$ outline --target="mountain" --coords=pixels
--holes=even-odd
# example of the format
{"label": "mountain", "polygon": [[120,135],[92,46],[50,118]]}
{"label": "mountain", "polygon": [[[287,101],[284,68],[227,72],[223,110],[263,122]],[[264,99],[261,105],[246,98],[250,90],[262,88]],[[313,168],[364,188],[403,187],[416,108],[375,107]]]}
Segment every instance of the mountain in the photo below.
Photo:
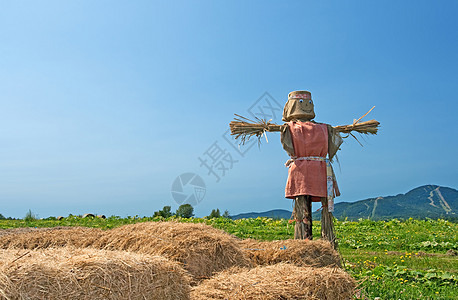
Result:
{"label": "mountain", "polygon": [[279,209],[275,209],[277,210],[272,210],[264,212],[258,212],[242,213],[231,217],[232,220],[247,218],[267,217],[272,218],[280,218],[289,219],[291,216],[292,212],[287,210]]}
{"label": "mountain", "polygon": [[[354,202],[341,202],[335,204],[334,216],[339,219],[356,220],[360,218],[366,219],[381,220],[396,218],[402,219],[415,218],[430,218],[434,219],[441,218],[458,221],[458,190],[446,187],[442,187],[435,185],[425,185],[414,189],[406,193],[393,196],[371,198]],[[289,219],[291,216],[291,211],[278,209],[265,212],[259,212],[244,213],[230,217],[233,219],[262,217],[281,218]],[[313,220],[319,220],[321,216],[321,212],[313,212]]]}
{"label": "mountain", "polygon": [[[433,218],[431,219],[441,218],[458,220],[458,191],[451,188],[432,185],[426,185],[413,189],[405,194],[401,194],[394,196],[371,198],[350,203],[346,202],[336,203],[335,206],[334,216],[339,219],[347,217],[352,220],[362,218],[376,220],[398,218],[408,219],[409,218]],[[312,215],[318,219],[320,214],[318,212]]]}

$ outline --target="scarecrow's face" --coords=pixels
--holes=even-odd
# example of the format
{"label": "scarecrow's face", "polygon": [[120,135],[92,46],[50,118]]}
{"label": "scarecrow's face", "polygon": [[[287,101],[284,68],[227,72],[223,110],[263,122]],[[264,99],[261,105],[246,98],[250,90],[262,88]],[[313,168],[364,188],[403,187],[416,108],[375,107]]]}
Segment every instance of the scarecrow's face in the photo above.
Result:
{"label": "scarecrow's face", "polygon": [[313,100],[309,99],[294,98],[290,98],[287,102],[284,108],[283,117],[283,121],[299,120],[304,121],[309,121],[316,117],[315,116]]}

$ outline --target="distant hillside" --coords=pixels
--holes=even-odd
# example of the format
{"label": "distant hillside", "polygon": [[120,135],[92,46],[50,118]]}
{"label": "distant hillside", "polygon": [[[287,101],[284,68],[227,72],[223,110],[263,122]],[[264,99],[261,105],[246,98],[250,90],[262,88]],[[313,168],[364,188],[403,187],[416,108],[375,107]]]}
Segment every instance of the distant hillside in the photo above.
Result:
{"label": "distant hillside", "polygon": [[[343,218],[348,217],[348,219],[369,218],[375,220],[398,218],[406,219],[411,217],[414,218],[437,218],[454,219],[458,220],[458,191],[451,188],[432,185],[426,185],[414,189],[404,194],[393,196],[372,198],[351,203],[347,202],[336,203],[334,214],[335,218]],[[319,219],[320,213],[316,212],[312,215]]]}
{"label": "distant hillside", "polygon": [[[401,194],[394,196],[380,197],[367,199],[354,202],[344,202],[336,203],[335,207],[334,216],[339,219],[347,218],[350,220],[355,220],[360,218],[378,220],[397,218],[401,219],[416,218],[430,218],[434,219],[441,218],[452,220],[458,220],[458,191],[451,188],[432,185],[426,185],[413,189],[405,194]],[[289,219],[291,216],[291,211],[279,209],[265,212],[255,212],[239,214],[231,217],[233,219],[262,217],[281,218]],[[321,212],[313,212],[313,219],[318,220],[321,216]]]}
{"label": "distant hillside", "polygon": [[272,210],[265,212],[257,212],[243,213],[233,216],[230,218],[236,220],[234,219],[251,218],[263,217],[276,218],[280,218],[289,219],[291,216],[292,212],[287,210],[279,209],[275,209],[277,210]]}

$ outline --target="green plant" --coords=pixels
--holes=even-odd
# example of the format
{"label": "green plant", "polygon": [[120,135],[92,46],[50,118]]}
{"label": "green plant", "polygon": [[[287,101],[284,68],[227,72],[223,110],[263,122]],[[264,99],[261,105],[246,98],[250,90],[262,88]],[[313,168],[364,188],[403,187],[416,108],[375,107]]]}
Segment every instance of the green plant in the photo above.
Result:
{"label": "green plant", "polygon": [[28,213],[27,211],[25,218],[24,216],[24,221],[29,222],[36,221],[37,219],[37,215],[35,214],[29,209]]}

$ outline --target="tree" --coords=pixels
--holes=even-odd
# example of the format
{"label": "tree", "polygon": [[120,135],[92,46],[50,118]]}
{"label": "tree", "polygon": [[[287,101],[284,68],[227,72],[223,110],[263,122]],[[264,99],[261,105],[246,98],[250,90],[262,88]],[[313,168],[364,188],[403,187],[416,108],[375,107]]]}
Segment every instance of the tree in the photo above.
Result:
{"label": "tree", "polygon": [[207,217],[210,218],[217,218],[221,217],[220,210],[218,209],[215,210],[214,208],[211,212],[211,214]]}
{"label": "tree", "polygon": [[164,218],[168,218],[172,216],[171,207],[172,206],[164,206],[163,209],[155,212],[154,213],[153,217],[157,217],[160,216]]}
{"label": "tree", "polygon": [[179,217],[186,218],[190,218],[195,215],[193,213],[194,208],[189,204],[183,204],[181,205],[180,205],[176,212],[176,215]]}
{"label": "tree", "polygon": [[6,219],[1,213],[0,216],[0,220],[2,220]]}
{"label": "tree", "polygon": [[164,206],[162,210],[162,215],[164,218],[168,218],[172,216],[171,207],[172,206]]}
{"label": "tree", "polygon": [[230,215],[228,210],[225,210],[225,211],[222,216],[224,218],[230,218]]}

